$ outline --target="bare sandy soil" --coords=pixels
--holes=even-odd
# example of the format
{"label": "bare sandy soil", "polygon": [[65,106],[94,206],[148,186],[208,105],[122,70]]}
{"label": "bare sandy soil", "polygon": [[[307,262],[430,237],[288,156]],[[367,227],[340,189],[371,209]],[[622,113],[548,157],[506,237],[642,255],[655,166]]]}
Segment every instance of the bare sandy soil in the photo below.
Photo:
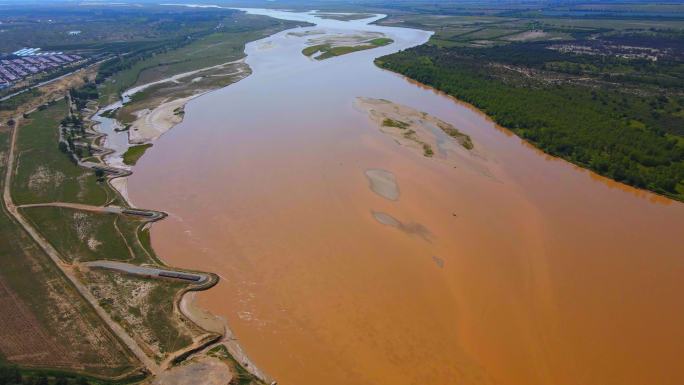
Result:
{"label": "bare sandy soil", "polygon": [[[139,92],[147,92],[151,94],[142,101],[132,101],[122,107],[122,115],[135,117],[129,129],[129,143],[134,144],[141,144],[153,141],[182,121],[184,116],[183,107],[191,100],[215,89],[240,80],[249,75],[250,70],[243,60],[239,60],[185,73],[134,88],[125,94],[125,98],[132,97]],[[224,81],[218,81],[221,77]]]}
{"label": "bare sandy soil", "polygon": [[129,142],[133,144],[140,144],[147,143],[156,139],[182,121],[182,115],[176,113],[173,111],[181,108],[190,100],[196,96],[190,96],[165,102],[151,110],[146,109],[138,112],[138,119],[134,121],[129,130]]}
{"label": "bare sandy soil", "polygon": [[154,385],[185,385],[192,384],[213,385],[225,385],[229,383],[233,377],[229,368],[220,359],[203,356],[199,358],[194,359],[183,365],[172,368],[158,375],[152,383]]}
{"label": "bare sandy soil", "polygon": [[543,31],[527,31],[504,38],[505,40],[514,41],[526,41],[539,39],[544,38],[549,34]]}
{"label": "bare sandy soil", "polygon": [[205,330],[216,333],[223,334],[226,328],[227,322],[226,320],[214,315],[196,304],[195,300],[196,292],[189,292],[183,296],[179,304],[179,309],[185,316]]}
{"label": "bare sandy soil", "polygon": [[94,79],[99,67],[97,65],[79,70],[70,75],[64,77],[37,88],[40,92],[40,96],[32,98],[15,110],[10,110],[0,111],[0,126],[4,125],[7,120],[16,116],[29,112],[46,103],[57,98],[61,98],[64,94],[65,90],[81,87],[84,83],[84,78]]}

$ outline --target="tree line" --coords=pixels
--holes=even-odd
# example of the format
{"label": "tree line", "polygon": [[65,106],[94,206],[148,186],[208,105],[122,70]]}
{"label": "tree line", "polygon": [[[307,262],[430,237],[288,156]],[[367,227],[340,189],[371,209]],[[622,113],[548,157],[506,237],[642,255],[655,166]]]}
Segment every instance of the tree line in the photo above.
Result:
{"label": "tree line", "polygon": [[[612,89],[583,86],[570,83],[545,84],[531,79],[498,76],[484,53],[480,51],[476,54],[460,48],[442,48],[424,45],[379,58],[376,62],[379,66],[402,74],[452,95],[481,109],[497,122],[547,152],[593,170],[600,174],[637,187],[644,188],[682,200],[684,196],[684,148],[683,143],[662,127],[652,124],[658,119],[644,119],[642,115],[652,115],[659,112],[653,107],[673,102],[666,97],[629,95]],[[521,60],[522,55],[514,55],[514,61]]]}

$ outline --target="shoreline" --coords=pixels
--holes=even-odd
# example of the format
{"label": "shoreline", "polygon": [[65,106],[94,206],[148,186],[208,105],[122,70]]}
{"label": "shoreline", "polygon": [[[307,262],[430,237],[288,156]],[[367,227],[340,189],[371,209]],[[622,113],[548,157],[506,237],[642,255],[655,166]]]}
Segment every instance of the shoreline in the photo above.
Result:
{"label": "shoreline", "polygon": [[[229,86],[251,75],[251,70],[243,58],[237,60],[175,75],[167,78],[134,87],[124,92],[121,100],[95,110],[87,119],[94,122],[92,129],[102,135],[102,147],[106,149],[107,138],[110,134],[99,130],[103,121],[95,119],[103,118],[102,113],[123,107],[133,95],[155,85],[176,81],[206,71],[224,67],[231,64],[241,64],[246,66],[231,74],[241,75],[238,79],[227,85],[212,89],[204,89],[189,96],[175,99],[169,98],[150,111],[139,115],[127,132],[127,142],[125,148],[118,151],[113,150],[100,159],[107,166],[126,169],[132,174],[134,166],[123,165],[122,156],[128,148],[137,145],[151,143],[176,126],[184,120],[184,115],[176,112],[183,111],[188,102],[203,95]],[[217,284],[220,278],[211,272],[206,273],[216,278],[210,284],[188,287],[177,294],[174,300],[174,311],[178,311],[181,316],[209,334],[215,334],[216,338],[202,340],[182,349],[173,353],[167,360],[167,370],[172,367],[171,363],[181,359],[189,362],[191,356],[202,353],[215,346],[224,346],[236,362],[257,379],[268,384],[274,383],[273,379],[255,365],[245,352],[226,320],[198,306],[195,300],[197,292],[210,289]],[[107,178],[108,185],[119,194],[124,203],[132,208],[139,208],[131,201],[128,191],[128,175]],[[173,268],[162,257],[158,256],[158,260],[166,267]],[[111,116],[114,125],[121,126],[121,122]],[[154,221],[142,225],[150,228]],[[131,135],[134,131],[138,135]],[[154,381],[156,374],[150,381]]]}
{"label": "shoreline", "polygon": [[481,116],[493,125],[496,130],[507,136],[515,136],[520,142],[524,146],[536,152],[541,156],[547,158],[547,160],[561,161],[571,166],[576,170],[582,172],[587,172],[589,177],[593,180],[598,181],[612,189],[615,188],[641,198],[649,200],[651,202],[669,206],[672,202],[684,204],[684,202],[678,200],[657,192],[632,186],[618,181],[597,173],[591,169],[575,163],[555,155],[545,152],[531,142],[524,139],[508,128],[501,125],[483,111],[474,105],[459,99],[447,93],[432,86],[420,82],[401,73],[390,70],[379,66],[375,64],[376,68],[399,77],[411,84],[433,92],[439,95],[450,99],[456,103],[476,113]]}

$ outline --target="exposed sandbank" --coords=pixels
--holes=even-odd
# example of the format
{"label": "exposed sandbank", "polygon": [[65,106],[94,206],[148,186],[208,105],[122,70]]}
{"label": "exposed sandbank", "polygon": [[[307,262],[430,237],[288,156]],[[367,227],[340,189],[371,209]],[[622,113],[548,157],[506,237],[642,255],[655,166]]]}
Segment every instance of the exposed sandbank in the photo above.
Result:
{"label": "exposed sandbank", "polygon": [[181,114],[177,114],[173,111],[181,108],[190,100],[198,95],[194,95],[189,97],[168,101],[151,110],[144,110],[138,111],[137,118],[131,126],[129,130],[129,142],[132,144],[140,144],[147,143],[154,140],[181,122],[183,118]]}
{"label": "exposed sandbank", "polygon": [[[239,60],[178,75],[149,84],[136,87],[124,94],[124,100],[134,97],[136,93],[148,90],[152,94],[142,103],[125,104],[123,108],[124,112],[133,108],[140,108],[130,113],[136,117],[128,131],[130,144],[141,144],[153,141],[178,124],[183,120],[185,103],[205,93],[227,85],[210,79],[217,76],[229,77],[230,83],[234,83],[249,75],[250,70],[243,60]],[[228,68],[234,71],[227,73],[219,72]],[[200,73],[204,76],[192,76]]]}
{"label": "exposed sandbank", "polygon": [[395,201],[399,199],[400,191],[394,174],[388,171],[380,169],[370,169],[365,171],[365,174],[369,181],[371,190],[377,194],[389,200]]}
{"label": "exposed sandbank", "polygon": [[475,173],[495,179],[487,166],[488,161],[483,149],[466,134],[462,132],[452,125],[434,116],[388,100],[363,97],[357,97],[354,103],[355,108],[368,114],[369,118],[376,124],[380,131],[390,136],[398,144],[405,147],[418,154],[453,167],[462,167]]}
{"label": "exposed sandbank", "polygon": [[417,235],[429,241],[429,238],[431,234],[429,230],[426,227],[419,223],[412,222],[408,223],[404,223],[400,221],[391,215],[384,212],[375,211],[371,211],[372,215],[379,223],[396,228],[408,234]]}

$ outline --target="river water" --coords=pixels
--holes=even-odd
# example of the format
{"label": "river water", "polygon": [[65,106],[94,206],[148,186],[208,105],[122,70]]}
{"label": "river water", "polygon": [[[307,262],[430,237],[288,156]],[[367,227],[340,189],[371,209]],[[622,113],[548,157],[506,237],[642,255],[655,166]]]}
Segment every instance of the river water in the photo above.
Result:
{"label": "river water", "polygon": [[[254,73],[238,83],[192,100],[186,107],[185,121],[160,138],[138,163],[128,182],[129,195],[136,206],[167,211],[170,217],[152,227],[154,249],[171,265],[216,272],[223,278],[218,286],[199,295],[199,304],[227,319],[250,357],[282,385],[333,384],[436,384],[684,384],[681,360],[684,355],[684,205],[610,181],[539,152],[470,107],[373,65],[373,58],[425,42],[430,34],[424,31],[366,25],[371,20],[348,22],[319,19],[309,14],[250,9],[254,13],[319,24],[296,32],[314,29],[338,33],[360,30],[383,32],[396,41],[391,45],[318,62],[301,55],[307,39],[283,32],[246,45],[247,61]],[[488,172],[465,165],[454,167],[423,156],[396,143],[353,106],[357,96],[383,98],[424,111],[450,123],[473,138],[478,155],[472,159]],[[394,173],[400,189],[399,200],[389,201],[371,191],[364,171],[379,168]],[[418,236],[378,222],[372,213],[385,212],[400,221],[426,229],[427,235]]]}

